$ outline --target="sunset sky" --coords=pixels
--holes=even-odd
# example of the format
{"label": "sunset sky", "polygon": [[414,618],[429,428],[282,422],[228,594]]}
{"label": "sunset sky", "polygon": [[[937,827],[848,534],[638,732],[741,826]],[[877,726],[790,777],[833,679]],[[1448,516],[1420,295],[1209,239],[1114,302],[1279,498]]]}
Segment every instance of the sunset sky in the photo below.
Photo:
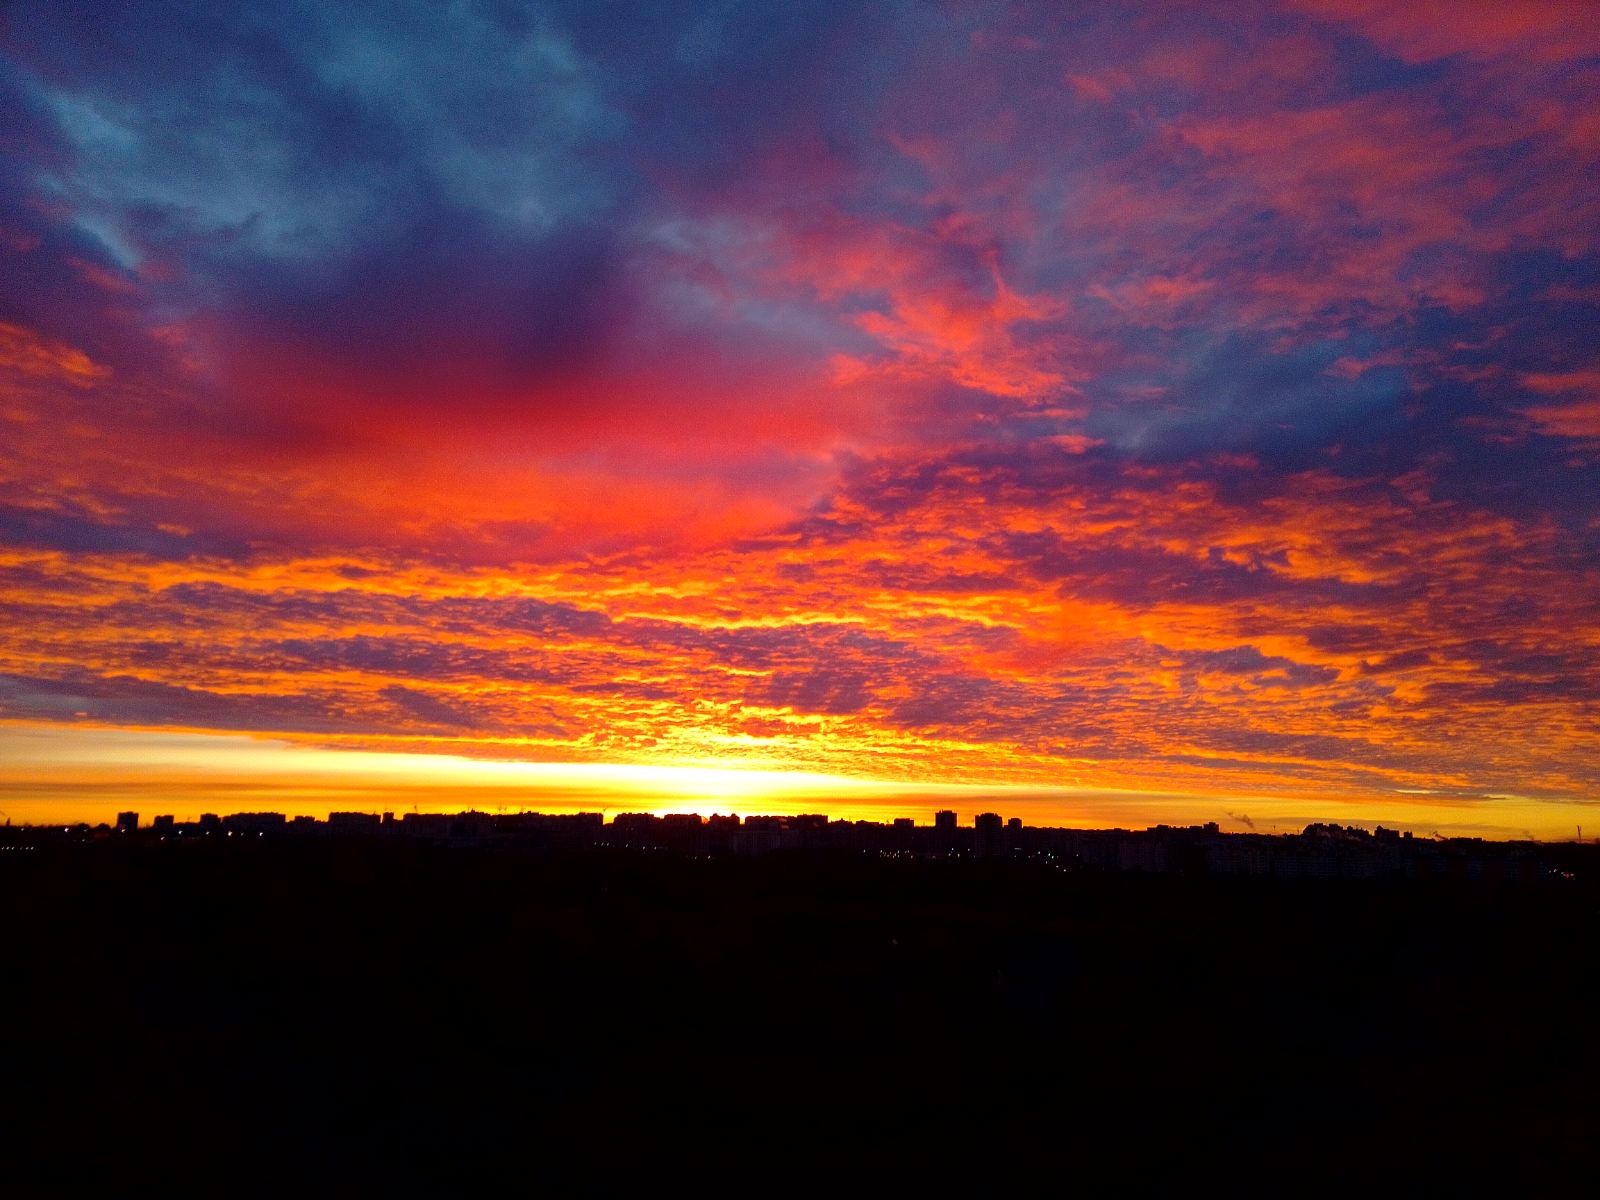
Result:
{"label": "sunset sky", "polygon": [[1442,0],[1183,4],[97,3],[19,0],[0,19],[0,812],[18,822],[205,810],[495,806],[903,815],[995,808],[1037,825],[1220,821],[1265,830],[1321,819],[1504,838],[1600,831],[1600,5]]}

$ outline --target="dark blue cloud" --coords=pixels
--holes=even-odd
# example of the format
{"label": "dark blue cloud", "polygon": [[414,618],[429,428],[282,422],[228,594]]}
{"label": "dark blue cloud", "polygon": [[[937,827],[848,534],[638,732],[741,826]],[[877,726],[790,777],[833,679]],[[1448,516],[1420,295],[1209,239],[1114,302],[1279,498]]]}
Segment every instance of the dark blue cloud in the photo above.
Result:
{"label": "dark blue cloud", "polygon": [[0,504],[0,544],[71,553],[122,553],[166,559],[183,559],[195,557],[241,558],[250,553],[248,543],[220,531],[176,532],[151,523],[117,521],[79,509],[54,510],[17,507]]}

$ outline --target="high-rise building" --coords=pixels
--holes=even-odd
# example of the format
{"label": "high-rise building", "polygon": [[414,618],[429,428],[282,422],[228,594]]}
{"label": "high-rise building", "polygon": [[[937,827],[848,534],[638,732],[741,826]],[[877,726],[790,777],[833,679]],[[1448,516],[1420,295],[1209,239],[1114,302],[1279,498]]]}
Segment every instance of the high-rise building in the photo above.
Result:
{"label": "high-rise building", "polygon": [[137,812],[121,812],[117,814],[115,829],[120,832],[134,832],[138,829],[139,817]]}
{"label": "high-rise building", "polygon": [[975,847],[978,854],[992,856],[1003,852],[1005,846],[1002,817],[995,813],[981,813],[976,816],[974,824],[975,834]]}

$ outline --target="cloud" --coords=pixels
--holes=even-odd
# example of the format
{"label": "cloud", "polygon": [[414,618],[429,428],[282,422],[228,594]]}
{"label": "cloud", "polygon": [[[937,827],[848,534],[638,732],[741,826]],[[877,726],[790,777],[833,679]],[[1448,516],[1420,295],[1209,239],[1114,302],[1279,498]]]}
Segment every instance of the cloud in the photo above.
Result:
{"label": "cloud", "polygon": [[76,387],[88,387],[109,374],[109,369],[94,362],[79,349],[46,339],[24,327],[0,321],[0,370],[16,371],[24,375],[62,381]]}
{"label": "cloud", "polygon": [[1586,370],[1561,373],[1531,373],[1523,375],[1520,382],[1524,388],[1537,393],[1561,398],[1561,402],[1531,406],[1523,411],[1546,433],[1569,438],[1589,439],[1600,438],[1600,371]]}
{"label": "cloud", "polygon": [[1600,777],[1594,562],[1600,554],[1593,339],[1599,265],[1593,39],[1557,5],[1507,5],[1468,14],[1305,1],[1218,14],[1165,6],[846,7],[396,5],[387,11],[20,4],[8,15],[0,101],[14,115],[0,169],[0,661],[9,720],[250,731],[336,745],[596,761],[732,761],[924,779],[1080,780],[1187,792],[1377,797],[1408,789],[1582,798]]}

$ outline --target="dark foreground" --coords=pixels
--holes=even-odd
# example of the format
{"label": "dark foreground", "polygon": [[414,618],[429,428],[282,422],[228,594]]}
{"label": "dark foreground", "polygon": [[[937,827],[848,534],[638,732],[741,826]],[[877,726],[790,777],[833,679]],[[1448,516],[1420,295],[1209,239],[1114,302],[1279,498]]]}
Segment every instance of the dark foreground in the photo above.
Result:
{"label": "dark foreground", "polygon": [[337,839],[242,846],[88,846],[10,857],[0,867],[0,911],[6,914],[0,1113],[8,1178],[74,1189],[91,1176],[125,1187],[152,1174],[209,1193],[621,1190],[640,1183],[759,1193],[818,1183],[993,1191],[1028,1173],[1048,1187],[1301,1192],[1340,1181],[1452,1191],[1509,1178],[1526,1193],[1594,1182],[1600,901],[1588,884],[1495,887],[1396,881],[1326,883],[1081,873],[1006,861],[905,861],[817,852],[710,861],[608,850],[565,854]]}

